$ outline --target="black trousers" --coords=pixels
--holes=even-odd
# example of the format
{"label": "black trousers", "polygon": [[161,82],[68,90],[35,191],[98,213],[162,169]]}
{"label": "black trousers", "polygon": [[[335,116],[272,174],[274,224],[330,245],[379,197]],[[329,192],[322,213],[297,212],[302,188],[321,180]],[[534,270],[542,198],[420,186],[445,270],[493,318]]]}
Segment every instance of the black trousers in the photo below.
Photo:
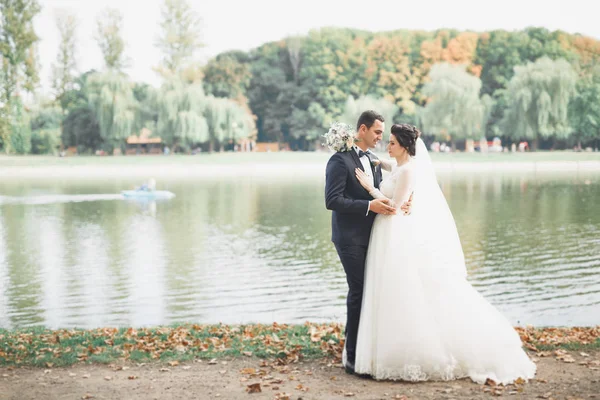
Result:
{"label": "black trousers", "polygon": [[345,343],[347,358],[350,363],[354,364],[356,355],[356,348],[358,329],[360,320],[364,282],[365,263],[367,251],[367,246],[351,245],[343,245],[335,244],[338,255],[345,271],[349,288],[347,299],[347,317],[345,333]]}

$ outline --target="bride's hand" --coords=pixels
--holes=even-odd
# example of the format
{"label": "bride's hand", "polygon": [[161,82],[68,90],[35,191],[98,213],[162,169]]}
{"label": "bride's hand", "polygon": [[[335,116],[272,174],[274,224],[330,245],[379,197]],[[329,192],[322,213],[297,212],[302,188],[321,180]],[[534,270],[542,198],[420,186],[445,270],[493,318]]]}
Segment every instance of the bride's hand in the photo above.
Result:
{"label": "bride's hand", "polygon": [[404,216],[411,215],[412,203],[414,192],[412,192],[408,200],[401,205],[403,206],[400,207],[402,211]]}
{"label": "bride's hand", "polygon": [[365,172],[358,168],[356,168],[355,171],[357,179],[362,186],[369,192],[373,191],[375,187],[371,184],[369,179]]}

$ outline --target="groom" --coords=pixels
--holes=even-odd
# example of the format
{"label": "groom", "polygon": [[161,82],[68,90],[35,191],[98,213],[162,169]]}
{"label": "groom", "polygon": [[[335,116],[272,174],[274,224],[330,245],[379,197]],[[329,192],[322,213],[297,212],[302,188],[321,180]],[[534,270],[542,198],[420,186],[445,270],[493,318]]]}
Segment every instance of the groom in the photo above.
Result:
{"label": "groom", "polygon": [[[382,177],[381,166],[372,162],[378,158],[369,151],[381,140],[385,128],[383,116],[369,109],[361,114],[357,123],[357,140],[354,148],[346,152],[337,152],[331,156],[326,168],[325,200],[327,209],[332,211],[332,239],[346,274],[349,288],[347,299],[347,315],[344,366],[347,373],[354,373],[355,354],[363,291],[365,262],[372,225],[376,214],[394,214],[396,210],[387,199],[373,199],[356,178],[355,169],[360,167],[372,181],[375,188],[379,188]],[[408,210],[408,205],[403,203],[401,210]]]}

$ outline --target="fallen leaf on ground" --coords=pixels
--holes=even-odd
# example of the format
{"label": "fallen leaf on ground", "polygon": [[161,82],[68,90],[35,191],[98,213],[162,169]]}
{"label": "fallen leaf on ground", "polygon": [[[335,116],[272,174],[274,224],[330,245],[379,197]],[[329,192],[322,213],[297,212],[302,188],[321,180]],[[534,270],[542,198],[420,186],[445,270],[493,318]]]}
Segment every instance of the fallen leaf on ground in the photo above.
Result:
{"label": "fallen leaf on ground", "polygon": [[245,368],[239,371],[241,372],[239,373],[244,374],[256,374],[256,369],[254,368]]}
{"label": "fallen leaf on ground", "polygon": [[258,393],[262,392],[260,383],[253,383],[255,384],[248,385],[246,389],[246,391],[250,394],[254,393]]}

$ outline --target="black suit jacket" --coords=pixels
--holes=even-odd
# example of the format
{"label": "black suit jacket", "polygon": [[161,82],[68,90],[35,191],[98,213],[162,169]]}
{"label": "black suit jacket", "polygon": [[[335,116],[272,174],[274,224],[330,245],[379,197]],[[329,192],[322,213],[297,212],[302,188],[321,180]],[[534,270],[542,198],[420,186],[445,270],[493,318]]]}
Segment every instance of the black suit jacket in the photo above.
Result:
{"label": "black suit jacket", "polygon": [[[372,212],[367,213],[368,202],[373,199],[356,178],[355,167],[365,171],[362,164],[354,149],[346,152],[338,152],[332,155],[327,164],[326,171],[325,198],[326,208],[332,211],[332,241],[339,245],[368,245],[373,222],[376,214]],[[382,176],[380,165],[372,168],[375,187],[379,188]],[[377,159],[371,153],[370,160]]]}

